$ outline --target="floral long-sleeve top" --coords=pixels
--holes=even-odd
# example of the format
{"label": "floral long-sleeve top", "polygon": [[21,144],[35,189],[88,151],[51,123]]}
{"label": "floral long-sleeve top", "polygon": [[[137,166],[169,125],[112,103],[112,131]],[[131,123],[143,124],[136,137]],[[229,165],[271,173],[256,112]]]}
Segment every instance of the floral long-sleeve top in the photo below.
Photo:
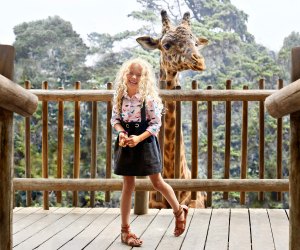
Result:
{"label": "floral long-sleeve top", "polygon": [[[114,104],[112,112],[111,125],[114,127],[115,124],[121,123],[121,115],[124,122],[141,122],[141,110],[142,104],[141,95],[138,93],[131,97],[130,98],[126,92],[123,97],[122,106],[122,111],[120,115],[117,109],[116,111],[116,107]],[[149,95],[146,100],[146,118],[149,122],[149,125],[146,130],[150,132],[153,135],[157,136],[161,125],[161,110],[157,104]]]}

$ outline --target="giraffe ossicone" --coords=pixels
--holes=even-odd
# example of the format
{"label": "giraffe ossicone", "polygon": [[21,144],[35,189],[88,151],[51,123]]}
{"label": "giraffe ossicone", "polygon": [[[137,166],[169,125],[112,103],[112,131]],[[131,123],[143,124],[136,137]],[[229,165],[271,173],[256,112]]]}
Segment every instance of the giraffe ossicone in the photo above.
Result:
{"label": "giraffe ossicone", "polygon": [[[153,50],[156,49],[160,50],[160,82],[166,82],[166,89],[179,89],[180,84],[178,78],[178,72],[186,70],[202,71],[206,68],[204,59],[199,50],[209,43],[205,37],[198,37],[193,34],[191,29],[190,14],[189,12],[184,13],[181,23],[176,26],[172,25],[166,11],[162,9],[161,13],[162,23],[162,33],[160,38],[155,38],[148,36],[143,36],[136,39],[139,44],[145,49]],[[176,114],[175,109],[176,105],[175,102],[167,102],[166,105],[164,132],[164,145],[162,145],[164,150],[164,170],[163,172],[164,178],[174,178],[175,152],[175,126]],[[197,198],[196,202],[191,200],[191,192],[181,191],[179,194],[179,200],[181,204],[185,204],[194,207],[205,207],[205,194],[198,192]],[[181,149],[180,162],[180,179],[191,179],[191,172],[187,165],[185,154],[185,149],[181,130],[181,136],[180,145]],[[149,207],[163,208],[168,207],[167,201],[157,201],[155,197],[157,192],[151,192]]]}

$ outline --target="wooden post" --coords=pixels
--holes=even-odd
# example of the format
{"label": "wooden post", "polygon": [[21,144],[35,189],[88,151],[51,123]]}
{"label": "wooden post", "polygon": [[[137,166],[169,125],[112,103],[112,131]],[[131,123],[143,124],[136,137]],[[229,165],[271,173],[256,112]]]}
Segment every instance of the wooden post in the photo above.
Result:
{"label": "wooden post", "polygon": [[13,112],[4,110],[0,108],[0,184],[0,200],[1,204],[0,209],[0,243],[0,249],[12,249],[12,208],[13,188],[12,184],[13,172]]}
{"label": "wooden post", "polygon": [[[107,135],[106,152],[107,150],[106,159],[106,178],[109,179],[112,177],[112,134],[112,127],[110,123],[111,118],[112,114],[112,102],[110,101],[108,102],[107,103]],[[111,193],[107,191],[105,194],[105,201],[108,202],[111,200]],[[108,83],[107,84],[107,88],[108,90],[112,90],[112,83],[110,82]]]}
{"label": "wooden post", "polygon": [[[259,104],[259,177],[260,179],[264,179],[265,173],[265,162],[264,158],[265,144],[265,135],[264,118],[265,114],[264,107],[264,101],[260,101]],[[259,89],[264,89],[265,87],[265,81],[264,79],[260,79],[259,82]],[[264,192],[259,192],[258,199],[259,201],[263,201],[264,199]]]}
{"label": "wooden post", "polygon": [[[247,153],[248,133],[248,101],[243,101],[242,108],[242,134],[241,153],[241,179],[246,179],[247,177]],[[246,196],[245,192],[241,192],[240,195],[240,204],[244,205],[246,202]],[[243,89],[246,90],[248,89],[248,86],[243,86]]]}
{"label": "wooden post", "polygon": [[[64,127],[64,103],[63,101],[59,101],[58,104],[58,111],[57,130],[57,136],[58,140],[57,145],[57,178],[61,179],[62,177],[63,179],[63,157],[64,137],[64,131],[63,133]],[[61,191],[57,191],[56,194],[57,199],[57,203],[62,203],[62,193]],[[65,88],[63,87],[59,87],[60,90],[62,90]]]}
{"label": "wooden post", "polygon": [[[207,179],[212,179],[213,177],[213,110],[212,101],[208,101],[207,104]],[[207,205],[208,207],[212,206],[212,192],[207,192]],[[207,90],[213,91],[212,90],[212,86],[207,86]]]}
{"label": "wooden post", "polygon": [[[146,214],[148,213],[149,203],[149,191],[135,191],[135,195],[134,210],[134,214],[141,215]],[[141,176],[137,178],[140,179],[146,179],[149,177],[143,176]]]}
{"label": "wooden post", "polygon": [[[97,170],[97,144],[98,132],[97,134],[98,128],[98,102],[93,100],[92,104],[92,108],[91,137],[91,164],[90,168],[91,178],[94,179],[96,178]],[[90,194],[90,207],[94,207],[95,205],[95,191],[91,191]],[[111,158],[111,147],[107,148],[107,156],[109,153]],[[111,126],[109,126],[108,121],[107,119],[107,130],[111,130]],[[96,86],[92,88],[95,90],[98,88]],[[109,163],[110,165],[111,163],[111,159]],[[106,198],[108,197],[104,197],[107,202]],[[108,142],[109,138],[107,138]]]}
{"label": "wooden post", "polygon": [[[13,112],[5,110],[0,107],[0,184],[0,204],[1,202],[0,211],[0,250],[12,249],[12,218],[13,214],[12,212],[13,184],[12,180],[13,176]],[[0,74],[12,80],[13,78],[14,62],[15,52],[14,47],[8,46],[0,45]]]}
{"label": "wooden post", "polygon": [[[78,179],[80,175],[80,103],[79,101],[75,101],[74,106],[74,115],[75,113],[74,120],[74,162],[73,177],[74,179]],[[78,193],[79,192],[75,191],[73,193],[73,206],[77,207],[78,205]],[[81,84],[78,80],[75,84],[75,89],[77,90],[81,88]]]}
{"label": "wooden post", "polygon": [[[191,151],[192,156],[191,163],[192,167],[191,174],[192,179],[197,179],[198,177],[198,142],[199,144],[198,137],[198,103],[197,101],[193,101],[192,104],[192,130],[191,135],[192,153]],[[198,88],[197,83],[198,82],[194,80],[193,82],[192,80],[192,89],[195,90]],[[192,192],[191,197],[192,200],[196,200],[197,198],[197,192]]]}
{"label": "wooden post", "polygon": [[[25,172],[26,178],[31,178],[31,159],[30,148],[31,150],[30,143],[31,136],[30,127],[30,117],[26,117],[25,120]],[[26,191],[26,206],[31,206],[31,191]],[[31,89],[31,85],[30,81],[25,81],[25,88],[27,89]]]}
{"label": "wooden post", "polygon": [[[176,101],[175,108],[176,106],[175,117],[176,115],[175,124],[175,143],[174,148],[175,146],[175,150],[174,173],[174,179],[180,179],[181,175],[181,168],[180,170],[181,164],[181,146],[184,142],[183,143],[182,130],[181,111],[181,101]],[[175,190],[175,194],[178,200],[180,199],[180,192],[176,191]],[[181,88],[180,86],[176,86],[176,90],[180,90]]]}
{"label": "wooden post", "polygon": [[[282,118],[277,118],[277,162],[277,179],[282,179],[283,175],[282,174],[282,147],[283,129],[283,123]],[[280,79],[278,81],[278,88],[279,90],[283,88],[283,81],[284,80]],[[279,192],[277,194],[277,201],[281,201],[282,199],[282,194],[283,193]]]}
{"label": "wooden post", "polygon": [[[230,177],[230,163],[231,135],[231,103],[230,101],[226,101],[226,110],[225,117],[226,115],[225,122],[225,148],[224,167],[224,179],[229,179]],[[230,90],[231,88],[231,80],[227,80],[226,83],[226,90]],[[228,192],[224,192],[223,194],[223,198],[224,200],[228,200],[228,196],[229,194]]]}
{"label": "wooden post", "polygon": [[[43,100],[42,105],[42,174],[43,178],[48,178],[48,102]],[[43,206],[44,210],[49,210],[49,192],[44,190],[43,195]],[[48,89],[48,82],[44,81],[42,84],[43,89]]]}
{"label": "wooden post", "polygon": [[[300,243],[300,186],[300,111],[296,111],[298,112],[291,113],[290,118],[291,136],[290,143],[291,157],[289,177],[290,193],[289,226],[289,249],[294,250],[299,249]],[[292,59],[291,81],[294,82],[300,78],[300,47],[296,47],[292,49],[291,59]],[[297,108],[299,109],[299,105]]]}

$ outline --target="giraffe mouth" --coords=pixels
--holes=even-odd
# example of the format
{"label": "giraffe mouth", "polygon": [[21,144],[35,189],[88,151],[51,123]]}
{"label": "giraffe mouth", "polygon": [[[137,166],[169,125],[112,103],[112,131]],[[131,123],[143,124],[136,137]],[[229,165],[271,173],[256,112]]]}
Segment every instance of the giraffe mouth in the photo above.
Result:
{"label": "giraffe mouth", "polygon": [[206,69],[205,62],[203,57],[199,57],[198,55],[193,54],[192,56],[192,60],[193,64],[191,65],[191,69],[193,70],[202,71]]}
{"label": "giraffe mouth", "polygon": [[197,71],[202,71],[206,69],[205,66],[206,65],[194,65],[196,66],[192,66],[191,69]]}

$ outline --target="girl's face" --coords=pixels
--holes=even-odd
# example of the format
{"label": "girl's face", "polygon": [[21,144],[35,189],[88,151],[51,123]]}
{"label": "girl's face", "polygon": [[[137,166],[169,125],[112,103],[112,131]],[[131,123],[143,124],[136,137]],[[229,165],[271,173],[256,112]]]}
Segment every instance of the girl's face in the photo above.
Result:
{"label": "girl's face", "polygon": [[137,93],[139,86],[140,81],[142,74],[142,69],[141,65],[134,63],[130,65],[129,70],[129,71],[126,76],[127,81],[126,82],[127,87],[128,91],[129,94],[133,94]]}

